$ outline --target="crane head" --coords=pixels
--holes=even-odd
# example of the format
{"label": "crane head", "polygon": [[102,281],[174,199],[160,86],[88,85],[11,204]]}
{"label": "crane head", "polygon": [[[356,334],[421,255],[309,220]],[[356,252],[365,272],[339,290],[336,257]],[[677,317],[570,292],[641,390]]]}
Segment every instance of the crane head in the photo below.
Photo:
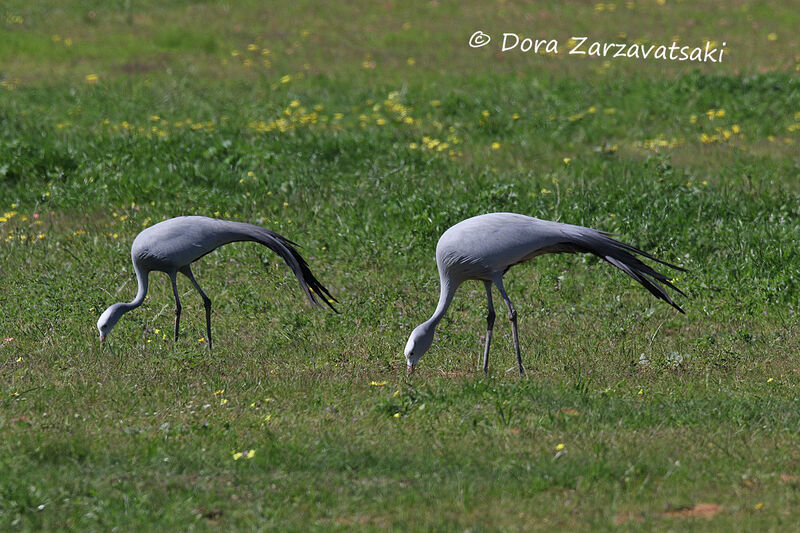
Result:
{"label": "crane head", "polygon": [[415,328],[412,332],[407,342],[404,353],[407,363],[407,370],[408,376],[412,374],[418,361],[428,350],[433,342],[434,334],[434,327],[424,323]]}
{"label": "crane head", "polygon": [[98,320],[97,324],[98,332],[99,330],[101,344],[103,344],[107,335],[111,331],[125,311],[124,307],[120,304],[114,304],[105,310]]}

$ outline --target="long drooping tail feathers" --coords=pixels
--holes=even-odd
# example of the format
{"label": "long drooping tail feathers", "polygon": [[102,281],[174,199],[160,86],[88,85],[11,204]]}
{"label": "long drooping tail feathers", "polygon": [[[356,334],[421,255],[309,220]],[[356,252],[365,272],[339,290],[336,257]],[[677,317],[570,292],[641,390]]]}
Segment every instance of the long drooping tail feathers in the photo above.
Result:
{"label": "long drooping tail feathers", "polygon": [[322,307],[317,298],[321,300],[336,313],[338,312],[332,303],[337,301],[313,274],[305,260],[295,248],[296,243],[270,230],[249,224],[243,224],[249,227],[253,239],[276,252],[286,263],[295,275],[311,303],[318,307]]}
{"label": "long drooping tail feathers", "polygon": [[671,279],[655,270],[638,259],[633,253],[637,254],[684,273],[686,269],[673,265],[637,248],[611,238],[609,233],[573,225],[575,231],[570,234],[575,239],[571,242],[560,243],[560,246],[571,247],[575,249],[563,251],[575,251],[591,253],[603,259],[624,272],[641,284],[654,296],[665,301],[680,312],[685,314],[682,308],[675,304],[663,286],[666,286],[685,297],[683,292],[672,284]]}

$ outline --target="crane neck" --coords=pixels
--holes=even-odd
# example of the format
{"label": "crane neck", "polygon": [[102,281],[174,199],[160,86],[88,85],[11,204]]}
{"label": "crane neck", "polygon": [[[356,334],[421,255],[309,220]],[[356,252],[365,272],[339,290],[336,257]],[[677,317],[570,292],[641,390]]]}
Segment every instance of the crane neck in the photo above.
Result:
{"label": "crane neck", "polygon": [[440,297],[436,308],[433,314],[424,324],[430,328],[435,328],[443,317],[450,305],[453,299],[459,284],[451,280],[444,275],[440,275]]}
{"label": "crane neck", "polygon": [[134,268],[137,279],[138,287],[137,294],[133,301],[124,305],[127,311],[137,308],[143,303],[148,291],[148,272],[141,269],[134,261]]}

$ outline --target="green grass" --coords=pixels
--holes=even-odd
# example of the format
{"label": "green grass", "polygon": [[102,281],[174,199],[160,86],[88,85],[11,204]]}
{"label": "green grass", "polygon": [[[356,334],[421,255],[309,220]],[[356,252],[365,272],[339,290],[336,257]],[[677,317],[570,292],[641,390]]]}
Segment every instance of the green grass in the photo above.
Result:
{"label": "green grass", "polygon": [[[578,2],[529,5],[448,2],[340,8],[258,3],[141,3],[12,3],[0,12],[0,64],[0,438],[0,529],[279,529],[519,530],[616,529],[787,530],[800,518],[798,282],[800,278],[800,162],[798,147],[797,5],[635,2],[632,8]],[[508,321],[497,322],[489,378],[478,372],[485,322],[484,289],[475,282],[462,286],[416,376],[406,379],[402,348],[412,328],[432,313],[439,292],[433,250],[444,229],[470,215],[502,210],[596,227],[690,270],[676,275],[687,316],[679,315],[609,265],[588,256],[545,256],[509,272],[505,283],[517,308],[527,379],[517,378]],[[128,251],[137,232],[163,217],[202,214],[262,224],[300,243],[313,271],[339,300],[340,315],[311,309],[280,259],[253,243],[227,246],[199,261],[194,273],[214,303],[215,352],[207,353],[201,299],[182,279],[182,339],[172,343],[172,294],[166,275],[153,273],[149,299],[124,318],[101,350],[94,324],[103,308],[136,293]],[[477,28],[557,37],[582,32],[598,38],[661,41],[728,40],[731,62],[697,70],[664,64],[496,55],[467,48],[467,38]],[[690,515],[702,503],[719,505],[709,519]],[[234,460],[234,453],[255,449],[255,457]]]}

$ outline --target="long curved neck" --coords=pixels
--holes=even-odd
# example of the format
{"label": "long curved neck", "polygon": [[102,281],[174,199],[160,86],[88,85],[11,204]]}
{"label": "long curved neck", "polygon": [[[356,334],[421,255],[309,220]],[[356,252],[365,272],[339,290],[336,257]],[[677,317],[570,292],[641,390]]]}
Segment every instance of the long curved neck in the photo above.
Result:
{"label": "long curved neck", "polygon": [[138,307],[143,303],[148,291],[148,272],[143,270],[134,262],[134,269],[136,274],[138,285],[137,295],[132,302],[119,304],[124,310],[125,313]]}
{"label": "long curved neck", "polygon": [[435,328],[446,312],[452,301],[459,284],[442,275],[440,277],[440,297],[436,308],[433,314],[428,320],[423,323],[427,328]]}

